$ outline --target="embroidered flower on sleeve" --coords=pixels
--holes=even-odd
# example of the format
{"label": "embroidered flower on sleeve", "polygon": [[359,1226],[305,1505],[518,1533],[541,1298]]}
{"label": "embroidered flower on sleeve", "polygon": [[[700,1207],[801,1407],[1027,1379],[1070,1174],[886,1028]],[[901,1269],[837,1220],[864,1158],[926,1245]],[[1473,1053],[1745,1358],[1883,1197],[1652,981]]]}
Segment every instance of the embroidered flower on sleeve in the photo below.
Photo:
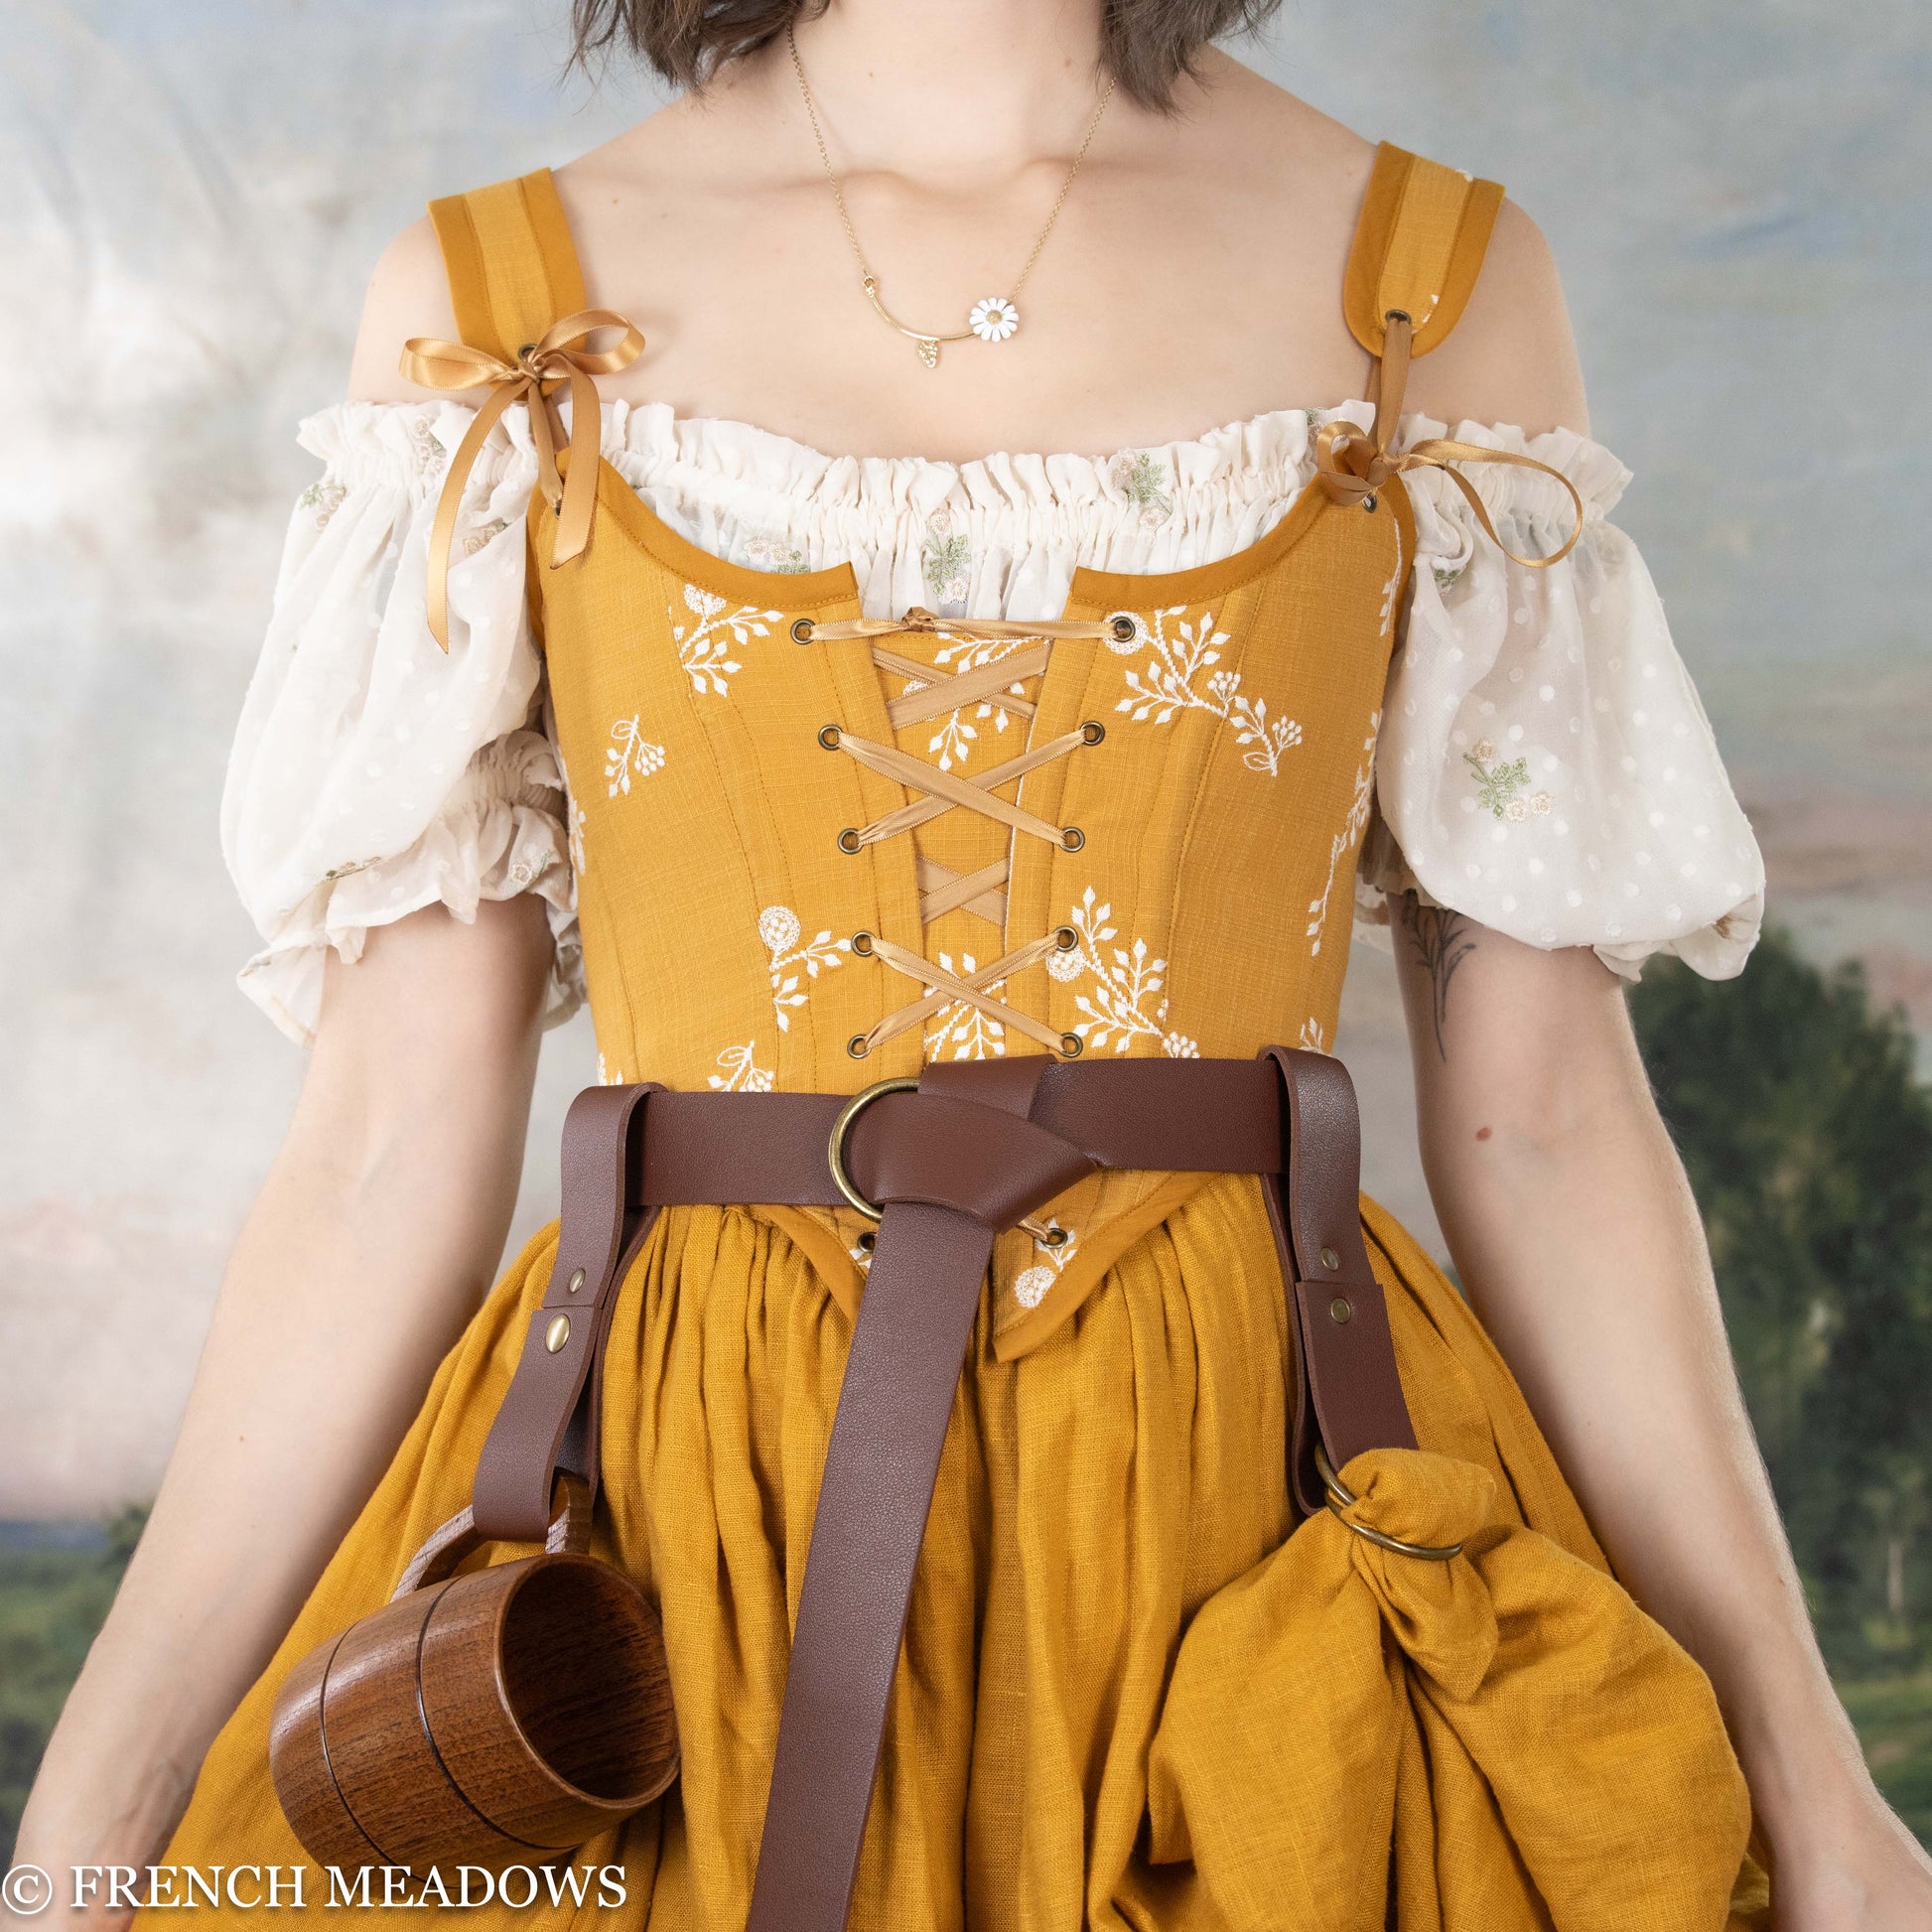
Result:
{"label": "embroidered flower on sleeve", "polygon": [[1479,809],[1487,809],[1498,821],[1521,822],[1532,815],[1543,816],[1550,812],[1552,802],[1548,791],[1539,791],[1527,797],[1520,795],[1529,781],[1528,759],[1522,757],[1500,763],[1494,742],[1484,739],[1462,758],[1477,779],[1476,802]]}
{"label": "embroidered flower on sleeve", "polygon": [[325,528],[347,495],[346,487],[339,482],[326,477],[304,489],[298,500],[300,507],[313,511],[315,528],[319,531]]}

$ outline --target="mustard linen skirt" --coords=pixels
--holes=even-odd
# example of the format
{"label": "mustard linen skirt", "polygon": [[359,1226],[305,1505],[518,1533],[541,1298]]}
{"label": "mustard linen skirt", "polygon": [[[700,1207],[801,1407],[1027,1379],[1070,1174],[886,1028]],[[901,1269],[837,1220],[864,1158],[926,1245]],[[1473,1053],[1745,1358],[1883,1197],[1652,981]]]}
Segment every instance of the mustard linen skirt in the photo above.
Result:
{"label": "mustard linen skirt", "polygon": [[[1289,1804],[1272,1804],[1212,1708],[1174,1708],[1168,1695],[1182,1637],[1204,1604],[1268,1563],[1296,1523],[1286,1484],[1289,1344],[1282,1285],[1256,1178],[1216,1178],[1127,1252],[1058,1333],[1016,1361],[996,1361],[984,1308],[955,1403],[909,1617],[851,1919],[853,1932],[1282,1927],[1265,1900],[1309,1893]],[[849,1322],[776,1217],[757,1208],[669,1209],[621,1294],[610,1332],[597,1546],[660,1603],[682,1740],[682,1775],[662,1802],[576,1855],[579,1867],[621,1866],[621,1882],[586,1885],[572,1924],[730,1930],[745,1923],[814,1503],[849,1341]],[[532,1239],[439,1369],[417,1422],[272,1662],[213,1744],[166,1863],[303,1863],[275,1798],[266,1762],[269,1715],[283,1675],[308,1649],[381,1603],[423,1537],[466,1502],[475,1462],[549,1274],[555,1227]],[[1367,1250],[1388,1294],[1400,1368],[1423,1446],[1492,1472],[1499,1519],[1526,1524],[1598,1571],[1606,1567],[1508,1371],[1460,1298],[1397,1222],[1365,1201]],[[1234,1839],[1216,1857],[1239,1871],[1253,1914],[1231,1912],[1188,1861],[1160,1863],[1148,1813],[1157,1732],[1161,1753],[1226,1779]],[[1299,1806],[1350,1806],[1346,1768],[1288,1728],[1281,1768]],[[1763,1903],[1748,1865],[1731,1924],[1756,1923]],[[466,1915],[479,1928],[528,1920],[495,1904]],[[312,1868],[306,1905],[321,1907],[329,1888]]]}

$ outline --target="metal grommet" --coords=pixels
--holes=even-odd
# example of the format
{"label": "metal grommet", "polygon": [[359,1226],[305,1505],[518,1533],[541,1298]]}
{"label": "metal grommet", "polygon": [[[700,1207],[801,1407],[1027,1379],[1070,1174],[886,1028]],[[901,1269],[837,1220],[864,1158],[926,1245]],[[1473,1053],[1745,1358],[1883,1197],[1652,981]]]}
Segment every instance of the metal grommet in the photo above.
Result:
{"label": "metal grommet", "polygon": [[1086,746],[1096,746],[1104,740],[1106,734],[1104,724],[1091,720],[1083,723],[1080,728],[1081,737]]}
{"label": "metal grommet", "polygon": [[916,1091],[919,1084],[917,1077],[898,1077],[878,1082],[862,1090],[846,1102],[835,1119],[828,1142],[827,1155],[831,1174],[840,1192],[851,1206],[876,1223],[882,1218],[883,1208],[858,1192],[845,1169],[845,1144],[852,1126],[861,1112],[879,1098],[891,1093]]}
{"label": "metal grommet", "polygon": [[835,724],[827,724],[819,729],[816,735],[818,744],[825,750],[834,751],[839,749],[842,735],[840,727]]}
{"label": "metal grommet", "polygon": [[862,957],[872,956],[874,947],[874,935],[868,930],[863,929],[853,934],[849,942],[850,950],[856,955]]}
{"label": "metal grommet", "polygon": [[847,828],[839,833],[837,841],[838,849],[849,856],[858,854],[862,849],[860,835],[856,828]]}
{"label": "metal grommet", "polygon": [[1397,308],[1385,312],[1385,322],[1392,321],[1399,321],[1413,323],[1413,319],[1408,311]]}
{"label": "metal grommet", "polygon": [[1319,1251],[1319,1258],[1323,1266],[1331,1272],[1337,1271],[1339,1267],[1339,1260],[1335,1250],[1327,1246],[1323,1246]]}
{"label": "metal grommet", "polygon": [[863,1252],[870,1253],[876,1248],[877,1236],[875,1231],[871,1229],[863,1230],[858,1236],[856,1244]]}
{"label": "metal grommet", "polygon": [[1068,826],[1061,831],[1060,848],[1067,853],[1076,853],[1083,849],[1085,841],[1084,834],[1079,828]]}
{"label": "metal grommet", "polygon": [[1331,1301],[1329,1308],[1331,1318],[1338,1324],[1345,1324],[1352,1316],[1352,1304],[1344,1297],[1338,1296]]}
{"label": "metal grommet", "polygon": [[1052,1226],[1047,1229],[1039,1244],[1049,1249],[1056,1249],[1065,1244],[1069,1237],[1067,1229],[1057,1226]]}
{"label": "metal grommet", "polygon": [[532,353],[537,345],[534,342],[529,342],[520,345],[516,353],[517,358],[519,362],[526,356]]}
{"label": "metal grommet", "polygon": [[846,1048],[848,1055],[855,1059],[862,1059],[868,1056],[871,1049],[865,1034],[854,1035],[848,1041]]}
{"label": "metal grommet", "polygon": [[1124,614],[1115,616],[1111,621],[1109,627],[1113,638],[1121,642],[1131,641],[1135,636],[1137,627],[1133,618]]}
{"label": "metal grommet", "polygon": [[573,1271],[566,1284],[567,1293],[575,1295],[581,1291],[587,1278],[585,1269],[580,1267]]}
{"label": "metal grommet", "polygon": [[1362,507],[1366,512],[1374,513],[1378,506],[1378,496],[1372,491],[1362,495],[1361,502]]}
{"label": "metal grommet", "polygon": [[554,1355],[562,1350],[568,1342],[571,1334],[571,1323],[567,1314],[559,1313],[549,1322],[545,1335],[545,1345],[548,1352]]}
{"label": "metal grommet", "polygon": [[1061,1035],[1060,1045],[1063,1056],[1070,1059],[1079,1057],[1084,1049],[1084,1041],[1076,1035],[1070,1033]]}
{"label": "metal grommet", "polygon": [[1057,951],[1066,952],[1074,950],[1079,945],[1079,936],[1077,930],[1068,924],[1055,928],[1052,935]]}
{"label": "metal grommet", "polygon": [[791,639],[800,645],[812,643],[814,635],[814,623],[810,618],[799,618],[793,621],[789,628]]}

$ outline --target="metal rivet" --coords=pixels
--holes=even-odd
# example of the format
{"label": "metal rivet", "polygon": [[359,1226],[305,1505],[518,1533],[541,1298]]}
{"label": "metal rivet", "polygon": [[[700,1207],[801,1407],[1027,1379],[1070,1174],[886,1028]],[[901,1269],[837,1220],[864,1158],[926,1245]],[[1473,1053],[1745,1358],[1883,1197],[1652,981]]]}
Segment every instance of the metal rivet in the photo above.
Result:
{"label": "metal rivet", "polygon": [[828,724],[820,728],[816,736],[818,744],[825,750],[834,751],[839,749],[842,735],[840,728],[835,724]]}
{"label": "metal rivet", "polygon": [[1067,1058],[1078,1058],[1083,1050],[1084,1042],[1078,1035],[1070,1033],[1062,1035],[1060,1043],[1062,1054]]}
{"label": "metal rivet", "polygon": [[1062,850],[1068,853],[1076,853],[1083,849],[1085,842],[1084,833],[1079,828],[1070,826],[1063,829],[1060,842]]}
{"label": "metal rivet", "polygon": [[1126,615],[1118,615],[1111,620],[1110,627],[1112,636],[1117,640],[1123,642],[1130,641],[1135,637],[1137,626],[1133,618]]}
{"label": "metal rivet", "polygon": [[548,1352],[556,1354],[564,1348],[571,1336],[571,1323],[567,1314],[559,1313],[549,1322],[545,1335],[545,1345]]}
{"label": "metal rivet", "polygon": [[856,828],[847,828],[839,833],[837,841],[838,849],[849,856],[856,855],[863,849],[859,833]]}
{"label": "metal rivet", "polygon": [[1339,1324],[1348,1322],[1352,1315],[1352,1306],[1346,1298],[1336,1297],[1330,1302],[1329,1311],[1332,1319]]}
{"label": "metal rivet", "polygon": [[801,618],[794,621],[790,627],[790,634],[794,642],[807,645],[813,641],[814,631],[813,621],[807,618]]}
{"label": "metal rivet", "polygon": [[1361,498],[1362,507],[1367,512],[1372,513],[1378,508],[1378,497],[1372,491]]}
{"label": "metal rivet", "polygon": [[1105,726],[1097,721],[1085,721],[1080,728],[1081,734],[1084,744],[1090,747],[1100,744],[1105,738]]}
{"label": "metal rivet", "polygon": [[862,930],[853,934],[849,942],[851,951],[856,955],[863,957],[871,956],[874,948],[874,936],[869,930]]}
{"label": "metal rivet", "polygon": [[1079,942],[1079,935],[1075,928],[1068,925],[1061,925],[1055,929],[1052,935],[1057,949],[1062,952],[1070,951],[1076,948]]}
{"label": "metal rivet", "polygon": [[1331,1272],[1338,1270],[1339,1260],[1335,1250],[1327,1246],[1323,1246],[1319,1252],[1319,1257],[1323,1266]]}
{"label": "metal rivet", "polygon": [[567,1293],[574,1295],[580,1292],[585,1284],[587,1278],[585,1269],[580,1267],[573,1271],[567,1282]]}
{"label": "metal rivet", "polygon": [[871,1050],[865,1035],[855,1035],[848,1040],[846,1049],[849,1056],[859,1060],[865,1058]]}

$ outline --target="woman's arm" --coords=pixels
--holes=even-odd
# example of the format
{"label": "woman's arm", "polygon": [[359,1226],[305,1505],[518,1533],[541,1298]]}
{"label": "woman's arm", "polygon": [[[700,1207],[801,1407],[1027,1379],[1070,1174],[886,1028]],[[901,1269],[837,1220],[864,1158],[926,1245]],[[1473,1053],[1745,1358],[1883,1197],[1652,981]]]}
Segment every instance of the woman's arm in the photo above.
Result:
{"label": "woman's arm", "polygon": [[267,1661],[401,1440],[440,1361],[490,1285],[515,1200],[551,944],[541,901],[525,897],[482,904],[472,926],[433,906],[371,933],[356,965],[328,960],[322,1022],[293,1123],[232,1253],[178,1441],[145,1533],[51,1742],[19,1832],[18,1859],[57,1872],[72,1863],[142,1864],[158,1856],[185,1807],[207,1745]]}
{"label": "woman's arm", "polygon": [[1424,1168],[1448,1242],[1474,1308],[1502,1351],[1622,1582],[1710,1673],[1776,1860],[1779,1932],[1903,1932],[1932,1922],[1932,1864],[1878,1797],[1826,1674],[1730,1361],[1703,1231],[1683,1170],[1653,1102],[1616,978],[1587,949],[1543,953],[1408,897],[1393,906],[1400,975],[1412,1043]]}

